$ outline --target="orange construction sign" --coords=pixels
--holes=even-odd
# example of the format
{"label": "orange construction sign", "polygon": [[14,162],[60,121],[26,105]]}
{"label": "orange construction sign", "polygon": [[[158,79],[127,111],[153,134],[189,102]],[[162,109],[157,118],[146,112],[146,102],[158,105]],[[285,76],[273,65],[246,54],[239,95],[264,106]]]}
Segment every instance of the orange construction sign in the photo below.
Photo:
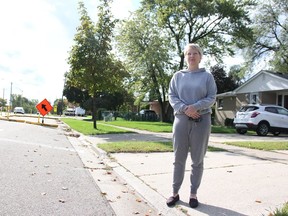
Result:
{"label": "orange construction sign", "polygon": [[36,105],[37,110],[39,111],[42,116],[44,116],[52,110],[53,108],[50,104],[47,99],[44,99],[43,101]]}

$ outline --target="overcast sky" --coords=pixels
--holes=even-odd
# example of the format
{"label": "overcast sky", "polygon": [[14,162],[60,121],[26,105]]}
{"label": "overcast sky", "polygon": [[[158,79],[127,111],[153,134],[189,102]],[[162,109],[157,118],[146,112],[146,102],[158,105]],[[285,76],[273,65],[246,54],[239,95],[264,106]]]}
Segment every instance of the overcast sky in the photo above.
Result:
{"label": "overcast sky", "polygon": [[[55,99],[62,97],[62,93],[64,82],[64,74],[69,68],[67,62],[68,52],[73,44],[73,40],[76,30],[79,25],[78,0],[0,0],[0,24],[1,28],[0,41],[0,97],[3,97],[9,101],[10,97],[12,82],[12,94],[19,94],[29,99],[36,99],[41,101],[45,98],[53,103]],[[130,11],[134,11],[139,5],[139,0],[114,0],[112,7],[112,11],[115,18],[124,18],[128,16]],[[83,0],[84,3],[92,20],[96,23],[97,13],[97,0]]]}

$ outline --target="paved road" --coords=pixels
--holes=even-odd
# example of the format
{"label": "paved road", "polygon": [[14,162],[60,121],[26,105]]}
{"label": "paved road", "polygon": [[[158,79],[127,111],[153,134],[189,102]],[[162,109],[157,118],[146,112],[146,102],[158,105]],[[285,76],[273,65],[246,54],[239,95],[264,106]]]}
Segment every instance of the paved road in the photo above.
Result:
{"label": "paved road", "polygon": [[0,121],[0,204],[0,215],[14,216],[25,215],[37,216],[42,215],[70,215],[115,215],[115,214],[108,201],[104,198],[89,171],[85,168],[77,153],[65,135],[58,129],[38,126],[38,125],[25,124],[16,122]]}

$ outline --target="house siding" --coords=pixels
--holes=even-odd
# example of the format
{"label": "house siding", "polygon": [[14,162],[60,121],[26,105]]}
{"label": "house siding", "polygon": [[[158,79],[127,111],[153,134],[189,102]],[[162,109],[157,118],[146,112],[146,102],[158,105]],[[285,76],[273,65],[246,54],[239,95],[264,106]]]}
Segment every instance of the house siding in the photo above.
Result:
{"label": "house siding", "polygon": [[233,119],[235,115],[236,103],[236,97],[223,97],[225,98],[220,98],[224,101],[222,103],[223,105],[220,109],[219,106],[219,101],[218,99],[216,103],[215,116],[215,121],[214,119],[215,124],[220,125],[224,125],[226,119]]}
{"label": "house siding", "polygon": [[264,92],[266,93],[262,93],[262,103],[265,104],[276,104],[277,97],[277,93],[275,92]]}

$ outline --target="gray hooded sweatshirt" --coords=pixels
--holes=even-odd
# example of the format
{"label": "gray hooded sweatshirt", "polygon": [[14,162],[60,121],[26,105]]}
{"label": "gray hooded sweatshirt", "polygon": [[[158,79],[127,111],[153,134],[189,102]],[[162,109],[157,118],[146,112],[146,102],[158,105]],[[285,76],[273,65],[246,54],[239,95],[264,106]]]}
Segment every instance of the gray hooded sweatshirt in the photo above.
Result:
{"label": "gray hooded sweatshirt", "polygon": [[201,68],[196,71],[190,72],[187,70],[182,70],[175,73],[172,78],[169,85],[169,92],[168,90],[169,101],[171,105],[174,110],[174,115],[180,114],[184,114],[185,109],[190,105],[196,108],[201,115],[212,112],[211,107],[214,103],[216,99],[217,87],[213,75],[205,70],[205,68]]}

